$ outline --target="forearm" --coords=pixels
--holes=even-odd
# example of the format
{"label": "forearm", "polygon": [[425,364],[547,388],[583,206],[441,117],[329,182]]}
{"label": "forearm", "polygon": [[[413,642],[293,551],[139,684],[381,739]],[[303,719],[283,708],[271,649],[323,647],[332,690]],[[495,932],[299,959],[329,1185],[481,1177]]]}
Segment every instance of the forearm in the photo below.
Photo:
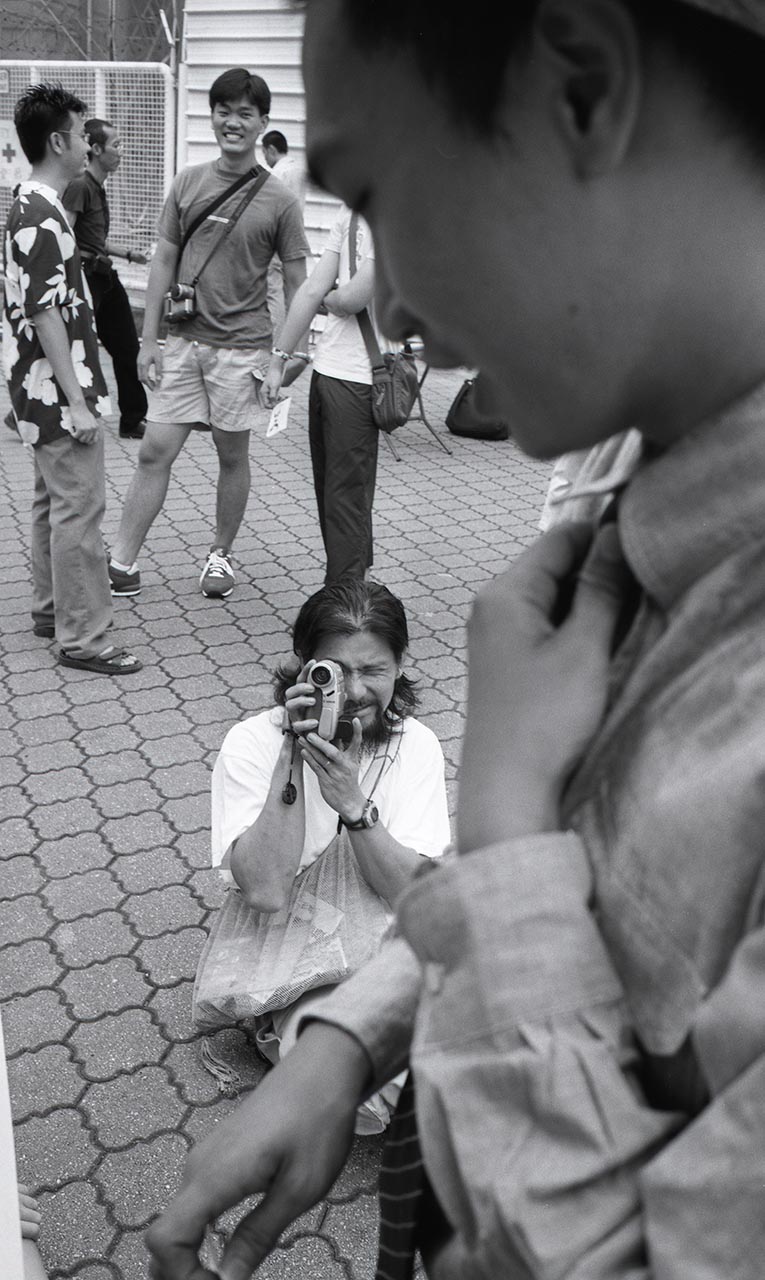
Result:
{"label": "forearm", "polygon": [[421,982],[421,966],[403,938],[393,937],[383,943],[380,951],[356,973],[320,1000],[315,1007],[307,1006],[299,1027],[316,1022],[327,1023],[344,1031],[359,1043],[373,1067],[367,1086],[369,1093],[381,1087],[408,1065],[412,1035]]}
{"label": "forearm", "polygon": [[357,314],[372,303],[374,292],[374,267],[372,263],[366,261],[350,280],[332,291],[332,297],[337,306],[349,314]]}
{"label": "forearm", "polygon": [[153,259],[146,290],[142,338],[145,343],[157,341],[162,313],[164,296],[174,281],[178,255],[176,247],[161,243]]}
{"label": "forearm", "polygon": [[[305,801],[302,762],[297,752],[292,763],[293,738],[286,734],[274,771],[265,805],[257,819],[236,841],[231,852],[230,865],[233,877],[249,905],[257,910],[270,913],[280,910],[288,900],[290,889],[299,866],[305,835]],[[283,789],[291,781],[295,794],[294,804],[284,804]]]}
{"label": "forearm", "polygon": [[36,313],[33,322],[45,354],[51,366],[54,377],[63,391],[70,406],[85,406],[84,392],[77,379],[71,356],[71,351],[65,323],[58,308],[54,307]]}
{"label": "forearm", "polygon": [[[284,284],[285,304],[289,315],[298,293],[310,282],[306,280],[306,268],[304,258],[296,261],[284,263]],[[318,309],[318,303],[311,313],[303,313],[297,332],[290,326],[289,336],[291,345],[286,346],[283,331],[280,340],[284,349],[291,352],[295,350],[306,352],[308,347],[310,322]]]}
{"label": "forearm", "polygon": [[352,846],[361,872],[374,891],[392,907],[401,893],[411,880],[416,870],[422,863],[422,858],[416,851],[397,842],[379,821],[373,828],[349,832]]}

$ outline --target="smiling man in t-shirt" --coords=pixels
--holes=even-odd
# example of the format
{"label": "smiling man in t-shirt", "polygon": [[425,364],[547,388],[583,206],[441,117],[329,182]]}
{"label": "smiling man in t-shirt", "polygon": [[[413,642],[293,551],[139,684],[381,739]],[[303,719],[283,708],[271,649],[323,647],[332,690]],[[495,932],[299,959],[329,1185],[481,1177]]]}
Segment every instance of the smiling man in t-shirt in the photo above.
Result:
{"label": "smiling man in t-shirt", "polygon": [[[259,186],[254,147],[267,124],[271,98],[266,81],[240,67],[223,73],[210,88],[211,123],[221,153],[216,161],[187,167],[175,179],[161,215],[158,240],[147,288],[139,374],[150,390],[147,427],[109,564],[113,595],[137,595],[141,587],[136,559],[149,529],[163,505],[173,464],[193,428],[210,428],[219,461],[215,536],[200,579],[202,593],[217,598],[229,597],[235,584],[230,552],[244,513],[250,489],[249,432],[259,412],[256,390],[267,369],[273,339],[267,304],[267,266],[276,252],[284,265],[286,291],[290,299],[305,277],[306,242],[299,202],[277,179],[270,176]],[[194,312],[173,324],[163,351],[157,343],[164,297],[171,286],[194,286]],[[228,191],[226,199],[212,207]]]}

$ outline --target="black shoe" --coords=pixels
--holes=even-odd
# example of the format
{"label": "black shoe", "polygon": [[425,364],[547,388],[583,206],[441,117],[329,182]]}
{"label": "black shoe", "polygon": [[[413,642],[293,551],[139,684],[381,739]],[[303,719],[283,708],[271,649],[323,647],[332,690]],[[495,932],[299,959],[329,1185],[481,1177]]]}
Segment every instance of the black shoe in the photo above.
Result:
{"label": "black shoe", "polygon": [[119,437],[126,439],[143,439],[146,424],[143,420],[130,427],[124,426],[120,426],[119,431]]}

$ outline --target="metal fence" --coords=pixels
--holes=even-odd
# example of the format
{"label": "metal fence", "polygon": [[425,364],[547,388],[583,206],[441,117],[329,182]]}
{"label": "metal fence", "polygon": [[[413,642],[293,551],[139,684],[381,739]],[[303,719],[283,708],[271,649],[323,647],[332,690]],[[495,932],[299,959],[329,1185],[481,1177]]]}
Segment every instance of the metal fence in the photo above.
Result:
{"label": "metal fence", "polygon": [[16,100],[30,84],[42,81],[61,82],[87,104],[89,115],[109,120],[119,129],[122,140],[122,166],[109,178],[107,187],[111,218],[110,241],[123,248],[148,248],[156,239],[157,223],[163,200],[174,173],[175,143],[175,94],[171,72],[165,64],[96,62],[0,60],[0,226],[4,225],[11,205],[13,187],[30,173],[13,127],[13,111]]}

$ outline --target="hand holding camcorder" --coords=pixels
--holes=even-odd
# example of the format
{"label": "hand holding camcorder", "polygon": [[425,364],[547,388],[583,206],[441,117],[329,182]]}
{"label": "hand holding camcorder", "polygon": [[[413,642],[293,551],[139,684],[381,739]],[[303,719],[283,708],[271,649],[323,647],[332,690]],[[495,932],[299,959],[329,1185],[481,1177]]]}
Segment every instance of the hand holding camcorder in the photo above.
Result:
{"label": "hand holding camcorder", "polygon": [[338,664],[330,660],[311,661],[306,674],[306,681],[313,686],[316,700],[316,717],[318,726],[315,732],[324,739],[344,748],[350,744],[353,734],[352,720],[342,717],[345,701],[344,679],[342,669]]}

